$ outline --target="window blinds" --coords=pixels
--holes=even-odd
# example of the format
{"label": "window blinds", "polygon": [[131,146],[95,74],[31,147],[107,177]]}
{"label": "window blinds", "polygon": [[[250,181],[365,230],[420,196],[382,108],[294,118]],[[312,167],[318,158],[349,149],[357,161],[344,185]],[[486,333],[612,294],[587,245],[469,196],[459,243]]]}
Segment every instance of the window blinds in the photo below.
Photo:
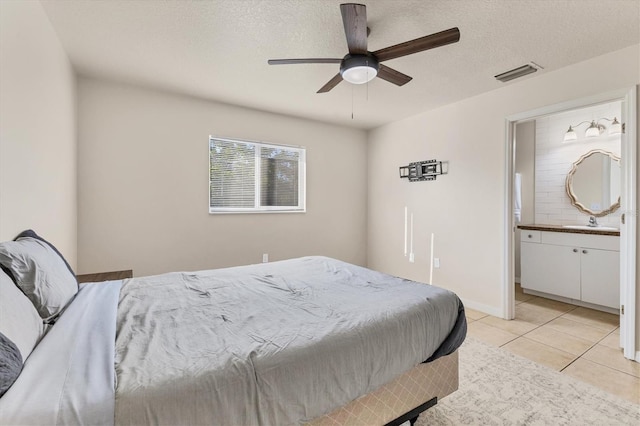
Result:
{"label": "window blinds", "polygon": [[209,146],[210,174],[210,203],[209,208],[211,213],[222,212],[296,211],[304,211],[304,181],[305,149],[301,148],[234,140],[222,139],[210,137]]}
{"label": "window blinds", "polygon": [[299,153],[278,148],[273,148],[261,147],[260,187],[261,191],[260,206],[294,206],[298,205],[298,171]]}
{"label": "window blinds", "polygon": [[255,146],[233,141],[216,140],[210,143],[210,207],[237,208],[253,208],[255,204]]}

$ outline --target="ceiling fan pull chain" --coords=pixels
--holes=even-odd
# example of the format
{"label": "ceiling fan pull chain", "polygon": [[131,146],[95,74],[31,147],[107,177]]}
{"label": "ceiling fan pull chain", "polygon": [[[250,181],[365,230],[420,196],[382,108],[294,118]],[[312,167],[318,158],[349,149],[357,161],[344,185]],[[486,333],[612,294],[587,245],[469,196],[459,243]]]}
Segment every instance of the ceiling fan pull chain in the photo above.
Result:
{"label": "ceiling fan pull chain", "polygon": [[366,89],[366,100],[368,103],[368,97],[369,89],[368,91],[369,87],[369,82],[367,82]]}
{"label": "ceiling fan pull chain", "polygon": [[354,85],[351,86],[352,92],[352,103],[351,108],[352,106],[351,117],[352,121],[354,118]]}

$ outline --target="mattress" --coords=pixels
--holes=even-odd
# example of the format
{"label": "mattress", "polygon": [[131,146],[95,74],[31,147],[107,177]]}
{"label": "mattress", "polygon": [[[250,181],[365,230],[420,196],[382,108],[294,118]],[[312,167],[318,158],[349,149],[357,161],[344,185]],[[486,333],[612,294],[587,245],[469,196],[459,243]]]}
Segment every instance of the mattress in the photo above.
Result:
{"label": "mattress", "polygon": [[325,257],[308,257],[279,262],[191,273],[174,273],[125,281],[122,287],[118,311],[115,364],[118,381],[116,392],[116,424],[193,424],[292,425],[310,421],[373,391],[431,357],[449,336],[458,320],[461,303],[454,294],[446,290],[394,277]]}

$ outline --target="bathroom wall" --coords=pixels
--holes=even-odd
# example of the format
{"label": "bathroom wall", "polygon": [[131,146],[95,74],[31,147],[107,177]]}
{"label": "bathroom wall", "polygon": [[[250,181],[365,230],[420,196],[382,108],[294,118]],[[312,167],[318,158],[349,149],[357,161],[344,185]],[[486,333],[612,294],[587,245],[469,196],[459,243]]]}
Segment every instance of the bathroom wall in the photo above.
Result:
{"label": "bathroom wall", "polygon": [[[583,213],[572,205],[565,189],[566,178],[573,165],[581,156],[594,149],[599,149],[611,152],[619,157],[621,150],[621,136],[608,134],[609,122],[605,120],[599,122],[607,127],[599,137],[588,138],[584,136],[588,124],[584,124],[575,129],[578,136],[577,141],[563,142],[564,136],[569,126],[585,121],[597,120],[602,117],[612,118],[621,116],[621,102],[614,102],[545,117],[536,120],[535,141],[535,224],[565,225],[572,224],[588,224],[589,214]],[[619,227],[621,213],[619,208],[618,211],[597,219],[600,225]]]}

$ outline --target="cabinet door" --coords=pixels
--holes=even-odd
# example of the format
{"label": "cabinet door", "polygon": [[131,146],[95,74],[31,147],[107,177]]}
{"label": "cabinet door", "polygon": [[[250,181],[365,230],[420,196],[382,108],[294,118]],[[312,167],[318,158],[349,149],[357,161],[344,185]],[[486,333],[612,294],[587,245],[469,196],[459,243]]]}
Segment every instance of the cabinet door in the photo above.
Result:
{"label": "cabinet door", "polygon": [[560,246],[545,244],[521,242],[521,286],[524,288],[579,300],[581,296],[580,287],[580,250],[569,246]]}
{"label": "cabinet door", "polygon": [[610,307],[615,309],[619,308],[620,302],[620,257],[619,252],[586,248],[588,249],[581,249],[581,268],[582,290],[582,301]]}

